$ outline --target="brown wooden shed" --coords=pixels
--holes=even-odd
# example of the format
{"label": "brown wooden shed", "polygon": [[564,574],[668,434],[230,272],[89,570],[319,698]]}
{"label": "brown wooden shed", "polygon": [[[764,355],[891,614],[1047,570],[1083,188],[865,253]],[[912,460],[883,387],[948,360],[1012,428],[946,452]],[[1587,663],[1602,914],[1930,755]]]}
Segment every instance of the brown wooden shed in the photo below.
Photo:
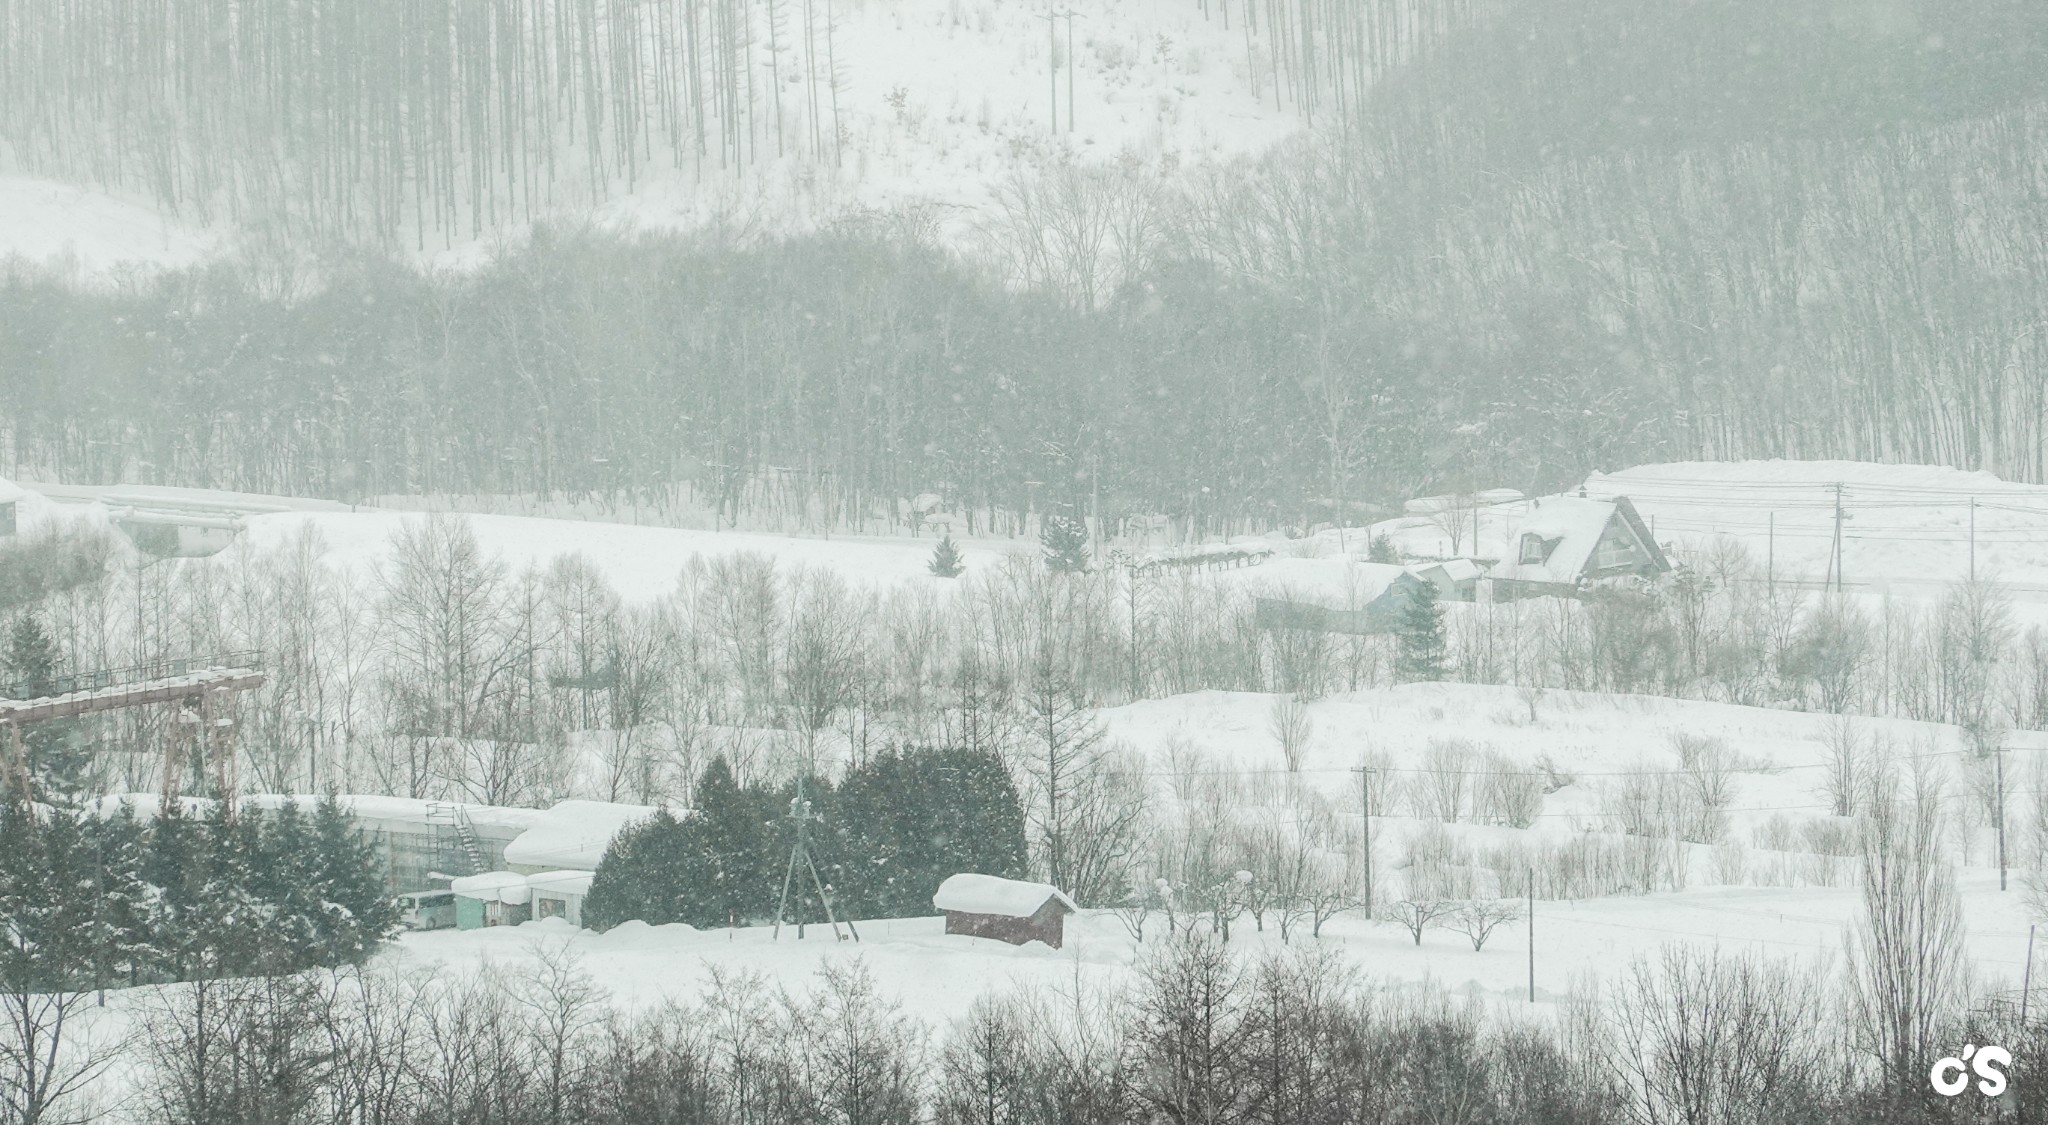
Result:
{"label": "brown wooden shed", "polygon": [[934,905],[946,915],[945,933],[990,938],[1019,946],[1036,939],[1057,950],[1063,944],[1063,918],[1079,909],[1069,897],[1052,885],[963,872],[945,879],[933,899]]}

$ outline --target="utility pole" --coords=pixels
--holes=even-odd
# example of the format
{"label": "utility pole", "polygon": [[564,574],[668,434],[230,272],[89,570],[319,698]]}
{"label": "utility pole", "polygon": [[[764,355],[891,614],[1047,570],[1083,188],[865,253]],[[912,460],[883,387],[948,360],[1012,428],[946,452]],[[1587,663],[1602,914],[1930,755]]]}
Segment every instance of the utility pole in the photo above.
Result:
{"label": "utility pole", "polygon": [[1370,781],[1373,769],[1367,766],[1359,766],[1351,769],[1361,777],[1361,808],[1363,831],[1362,848],[1363,900],[1368,919],[1372,918],[1374,906],[1374,888],[1373,883],[1370,796]]}
{"label": "utility pole", "polygon": [[1996,762],[1997,809],[1998,817],[1997,828],[2001,893],[2007,889],[2008,872],[2006,834],[2006,809],[2004,775],[2003,765],[2005,748],[2002,743],[1995,748]]}
{"label": "utility pole", "polygon": [[2023,1029],[2026,1025],[2027,1012],[2031,989],[2031,967],[2036,925],[2030,924],[2028,942],[2023,973],[2023,982],[2020,1015],[2020,1023]]}
{"label": "utility pole", "polygon": [[1842,564],[1843,522],[1845,518],[1843,506],[1843,484],[1838,482],[1832,485],[1834,493],[1834,527],[1830,570],[1833,581],[1835,592],[1840,593],[1842,589]]}
{"label": "utility pole", "polygon": [[[806,781],[800,776],[797,783],[797,793],[790,803],[790,810],[786,817],[795,826],[795,836],[778,907],[774,936],[777,940],[786,916],[792,885],[800,863],[808,870],[837,941],[848,940],[840,931],[832,906],[832,896],[819,875],[809,851],[808,835],[810,825],[824,818],[815,812],[804,791]],[[854,941],[859,941],[857,930],[850,919],[847,925]],[[797,924],[799,941],[804,938],[805,925],[800,919]]]}
{"label": "utility pole", "polygon": [[1972,496],[1969,502],[1969,579],[1973,584],[1976,580],[1976,542],[1975,538],[1977,498]]}
{"label": "utility pole", "polygon": [[1533,887],[1533,866],[1527,870],[1526,877],[1528,941],[1528,1003],[1535,1003],[1535,965]]}
{"label": "utility pole", "polygon": [[1775,511],[1771,511],[1768,515],[1767,532],[1767,591],[1773,595],[1775,591]]}
{"label": "utility pole", "polygon": [[1058,129],[1057,98],[1057,53],[1058,49],[1057,28],[1057,13],[1049,7],[1048,12],[1043,16],[1048,22],[1049,37],[1048,64],[1049,88],[1049,99],[1051,119],[1051,131],[1057,135]]}
{"label": "utility pole", "polygon": [[1074,51],[1074,37],[1073,22],[1077,13],[1070,7],[1063,13],[1067,20],[1067,59],[1069,98],[1068,132],[1072,133],[1075,128],[1076,99],[1074,86],[1075,82],[1076,58]]}

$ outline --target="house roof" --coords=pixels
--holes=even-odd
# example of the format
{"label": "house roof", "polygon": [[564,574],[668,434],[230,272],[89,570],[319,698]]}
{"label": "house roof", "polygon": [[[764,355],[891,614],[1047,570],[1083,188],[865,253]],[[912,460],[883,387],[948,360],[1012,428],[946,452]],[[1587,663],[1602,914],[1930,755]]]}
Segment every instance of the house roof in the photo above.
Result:
{"label": "house roof", "polygon": [[528,876],[526,880],[527,885],[533,892],[575,895],[587,895],[594,879],[594,871],[562,870],[540,873]]}
{"label": "house roof", "polygon": [[1240,572],[1253,577],[1245,583],[1254,595],[1285,601],[1315,605],[1334,610],[1363,610],[1410,570],[1399,565],[1375,563],[1339,556],[1319,559],[1275,559],[1251,571]]}
{"label": "house roof", "polygon": [[0,478],[0,504],[15,502],[27,495],[26,491],[4,478]]}
{"label": "house roof", "polygon": [[451,881],[450,890],[458,896],[489,902],[494,901],[512,905],[524,904],[531,899],[527,876],[512,871],[494,871],[471,876],[457,877]]}
{"label": "house roof", "polygon": [[[1572,585],[1586,572],[1602,536],[1617,516],[1626,524],[1660,570],[1670,567],[1625,496],[1605,499],[1561,495],[1536,498],[1510,537],[1502,563],[1493,571],[1493,578]],[[1556,542],[1543,562],[1521,563],[1520,546],[1525,535]]]}
{"label": "house roof", "polygon": [[506,845],[504,854],[507,864],[552,869],[595,870],[613,840],[626,826],[657,811],[655,807],[584,800],[562,800],[538,817],[532,827]]}
{"label": "house roof", "polygon": [[1079,910],[1072,899],[1050,884],[1022,881],[972,873],[960,873],[949,877],[941,884],[933,898],[934,905],[942,911],[1024,918],[1034,915],[1050,900],[1057,900],[1070,912]]}
{"label": "house roof", "polygon": [[1452,558],[1433,563],[1419,564],[1411,568],[1412,572],[1424,577],[1429,577],[1431,571],[1441,572],[1448,581],[1455,582],[1474,580],[1484,574],[1484,569],[1474,560],[1467,558]]}

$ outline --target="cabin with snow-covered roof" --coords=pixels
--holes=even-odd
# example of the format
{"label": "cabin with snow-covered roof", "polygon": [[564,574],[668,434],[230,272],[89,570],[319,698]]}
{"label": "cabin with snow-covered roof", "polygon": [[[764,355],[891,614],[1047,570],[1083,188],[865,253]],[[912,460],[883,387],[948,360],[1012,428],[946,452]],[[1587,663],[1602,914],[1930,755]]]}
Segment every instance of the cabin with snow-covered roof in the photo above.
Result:
{"label": "cabin with snow-covered roof", "polygon": [[1020,946],[1036,939],[1055,949],[1062,947],[1064,917],[1079,910],[1071,898],[1052,885],[971,873],[961,873],[948,877],[934,894],[933,903],[945,916],[945,934],[990,938]]}
{"label": "cabin with snow-covered roof", "polygon": [[1582,495],[1536,497],[1508,540],[1506,553],[1490,575],[1493,601],[1552,595],[1574,595],[1596,585],[1632,577],[1651,577],[1671,571],[1671,565],[1626,495],[1598,499]]}

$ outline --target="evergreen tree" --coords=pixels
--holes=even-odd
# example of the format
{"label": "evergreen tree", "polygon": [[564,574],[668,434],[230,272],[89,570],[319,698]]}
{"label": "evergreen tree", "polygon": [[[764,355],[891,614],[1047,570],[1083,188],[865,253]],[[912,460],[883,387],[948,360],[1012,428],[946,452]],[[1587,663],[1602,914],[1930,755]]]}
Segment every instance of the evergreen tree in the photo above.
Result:
{"label": "evergreen tree", "polygon": [[316,842],[307,820],[295,801],[286,800],[275,813],[261,818],[257,861],[251,865],[251,891],[268,909],[258,934],[261,962],[268,971],[286,972],[322,963],[324,950],[323,904],[320,890]]}
{"label": "evergreen tree", "polygon": [[97,815],[86,822],[95,864],[94,911],[90,940],[94,986],[137,985],[157,961],[146,926],[155,892],[141,877],[147,838],[132,806],[124,801],[112,815]]}
{"label": "evergreen tree", "polygon": [[1448,675],[1444,612],[1434,583],[1418,580],[1406,585],[1396,620],[1398,647],[1396,658],[1396,677],[1403,682],[1441,681]]}
{"label": "evergreen tree", "polygon": [[956,546],[948,533],[936,546],[928,566],[929,572],[935,576],[945,578],[956,578],[965,571],[964,563]]}
{"label": "evergreen tree", "polygon": [[614,838],[599,863],[583,908],[584,925],[601,932],[631,919],[657,925],[676,922],[681,874],[675,861],[680,852],[681,823],[664,808],[648,818],[631,823]]}
{"label": "evergreen tree", "polygon": [[778,823],[784,809],[768,791],[755,787],[740,787],[723,756],[712,760],[696,787],[696,809],[682,824],[677,864],[680,874],[677,908],[681,920],[704,929],[724,926],[735,919],[744,925],[769,920],[777,904],[787,851]]}
{"label": "evergreen tree", "polygon": [[190,980],[199,960],[202,945],[203,905],[199,887],[203,883],[205,843],[201,827],[186,814],[181,800],[163,808],[147,830],[140,871],[141,881],[151,889],[141,927],[150,937],[143,975],[149,979]]}
{"label": "evergreen tree", "polygon": [[59,662],[56,647],[38,612],[30,611],[17,618],[9,632],[6,654],[4,683],[0,683],[0,697],[37,698],[55,694]]}
{"label": "evergreen tree", "polygon": [[870,917],[918,916],[933,913],[931,897],[945,877],[965,871],[1021,879],[1028,871],[1022,806],[1007,769],[995,755],[978,749],[893,749],[850,771],[836,794],[836,823],[829,825],[840,855],[834,879],[849,914]]}
{"label": "evergreen tree", "polygon": [[316,808],[311,830],[313,894],[320,912],[316,920],[314,954],[318,964],[360,964],[399,928],[399,910],[389,891],[378,849],[366,839],[330,789]]}
{"label": "evergreen tree", "polygon": [[[23,736],[30,763],[30,774],[37,799],[72,802],[89,787],[90,755],[83,739],[83,727],[75,720],[50,720],[29,725]],[[38,613],[31,611],[18,617],[9,631],[4,666],[0,666],[0,697],[35,698],[58,694],[60,667],[58,649]]]}
{"label": "evergreen tree", "polygon": [[1045,517],[1041,532],[1041,544],[1048,569],[1058,573],[1080,573],[1089,570],[1088,532],[1082,520],[1062,514],[1053,514]]}

